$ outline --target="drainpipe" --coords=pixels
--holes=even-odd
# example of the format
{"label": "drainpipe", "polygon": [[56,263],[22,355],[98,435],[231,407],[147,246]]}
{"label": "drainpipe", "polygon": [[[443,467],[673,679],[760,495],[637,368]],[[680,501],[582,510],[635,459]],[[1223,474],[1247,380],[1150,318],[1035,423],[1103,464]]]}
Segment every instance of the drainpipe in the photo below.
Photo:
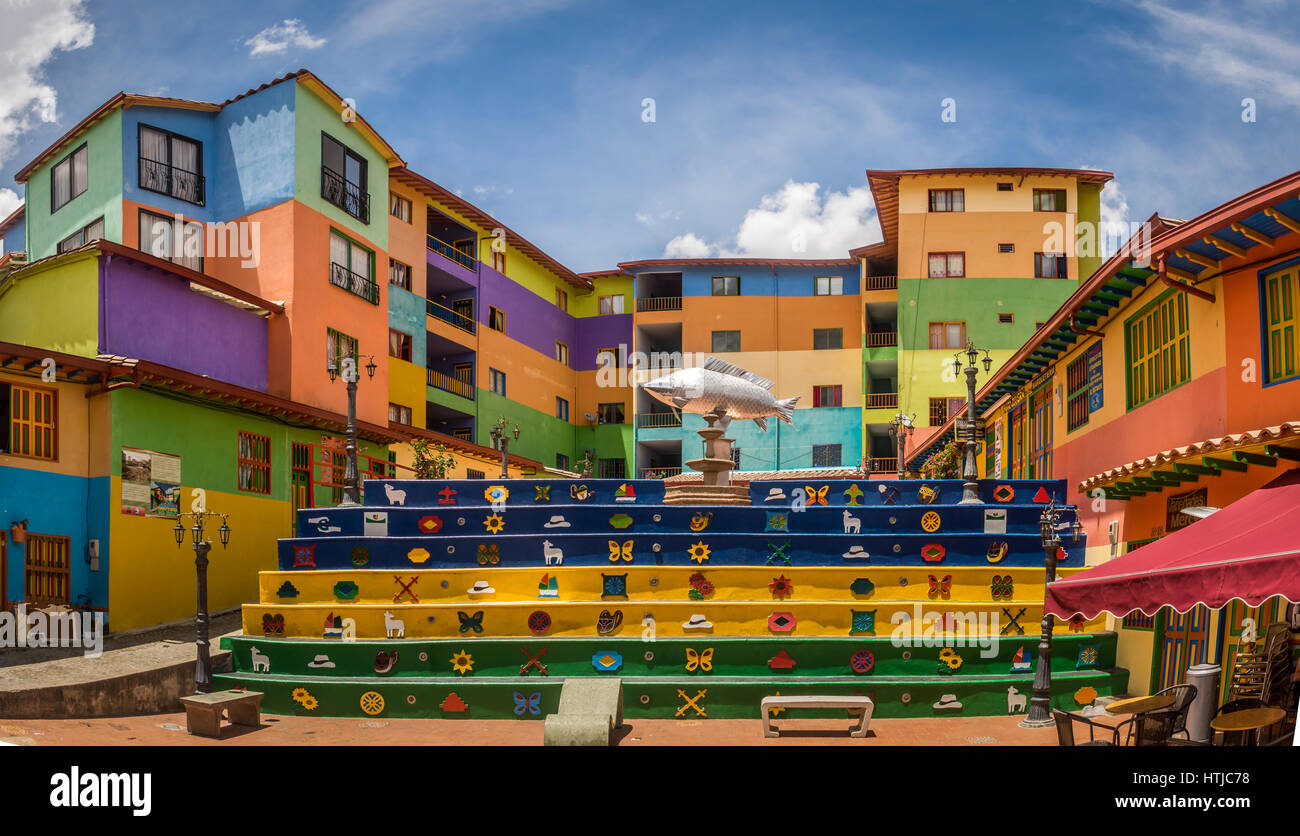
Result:
{"label": "drainpipe", "polygon": [[1069,326],[1072,332],[1081,335],[1103,337],[1104,333],[1079,327],[1076,322],[1077,311],[1071,313],[1069,320]]}
{"label": "drainpipe", "polygon": [[1167,286],[1181,291],[1212,303],[1216,301],[1214,294],[1181,282],[1175,281],[1168,276],[1166,270],[1166,256],[1163,252],[1158,258],[1158,272],[1161,283]]}

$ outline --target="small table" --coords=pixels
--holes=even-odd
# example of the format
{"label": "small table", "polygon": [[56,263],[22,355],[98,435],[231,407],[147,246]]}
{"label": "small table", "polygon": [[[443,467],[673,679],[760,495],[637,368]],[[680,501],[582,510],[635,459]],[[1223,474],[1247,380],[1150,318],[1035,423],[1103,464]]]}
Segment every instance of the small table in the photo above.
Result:
{"label": "small table", "polygon": [[1172,695],[1155,695],[1126,698],[1107,704],[1104,709],[1111,715],[1143,714],[1171,707],[1176,701],[1176,697]]}
{"label": "small table", "polygon": [[1274,707],[1265,707],[1235,711],[1215,717],[1210,722],[1211,728],[1225,733],[1225,740],[1230,733],[1241,733],[1243,743],[1247,738],[1246,732],[1253,732],[1276,724],[1286,718],[1286,710]]}
{"label": "small table", "polygon": [[224,712],[234,725],[260,726],[260,703],[263,697],[262,692],[228,690],[182,697],[180,701],[186,708],[187,731],[191,734],[216,738],[220,737],[221,720]]}

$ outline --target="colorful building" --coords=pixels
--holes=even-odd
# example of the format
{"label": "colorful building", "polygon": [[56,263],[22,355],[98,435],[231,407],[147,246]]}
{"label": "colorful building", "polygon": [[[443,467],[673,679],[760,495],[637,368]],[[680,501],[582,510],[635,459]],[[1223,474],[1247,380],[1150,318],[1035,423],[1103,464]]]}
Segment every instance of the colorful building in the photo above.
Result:
{"label": "colorful building", "polygon": [[[977,406],[987,425],[980,473],[993,478],[1059,478],[1067,481],[1089,536],[1088,565],[1103,562],[1196,522],[1184,507],[1221,508],[1259,488],[1300,461],[1300,355],[1295,333],[1300,251],[1300,172],[1261,186],[1186,222],[1152,217],[1148,229],[1091,275],[979,392]],[[1229,665],[1248,617],[1259,627],[1287,619],[1297,627],[1295,605],[1276,597],[1255,609],[1238,601],[1216,611],[1200,606],[1181,614],[1166,608],[1151,617],[1137,611],[1120,620],[1119,663],[1133,672],[1132,689],[1153,691],[1181,682],[1190,663],[1223,663],[1225,690]],[[951,419],[910,460],[915,467],[954,437]]]}
{"label": "colorful building", "polygon": [[923,444],[966,400],[966,383],[952,372],[952,355],[971,341],[1001,366],[1101,262],[1092,238],[1075,237],[1076,229],[1097,236],[1100,218],[1100,190],[1113,176],[1105,171],[1040,168],[950,168],[867,172],[884,241],[850,251],[861,262],[864,403],[863,446],[874,470],[895,471],[896,452],[887,427],[899,412],[915,419],[911,444]]}

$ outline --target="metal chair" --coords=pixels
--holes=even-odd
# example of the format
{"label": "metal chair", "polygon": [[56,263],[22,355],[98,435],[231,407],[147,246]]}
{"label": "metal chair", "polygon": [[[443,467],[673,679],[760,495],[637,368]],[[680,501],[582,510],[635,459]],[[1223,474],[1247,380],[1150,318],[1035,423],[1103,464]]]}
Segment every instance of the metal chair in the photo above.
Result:
{"label": "metal chair", "polygon": [[[1195,685],[1183,684],[1169,687],[1159,692],[1153,696],[1171,695],[1175,696],[1175,702],[1170,707],[1147,713],[1146,718],[1152,718],[1161,715],[1170,715],[1173,719],[1170,733],[1164,736],[1164,740],[1154,745],[1163,745],[1181,732],[1186,740],[1191,738],[1186,726],[1187,716],[1191,705],[1197,694]],[[1164,734],[1164,727],[1162,723],[1144,723],[1142,728],[1152,730],[1146,733],[1153,736],[1153,740],[1159,739],[1155,736]],[[1136,725],[1130,727],[1130,737]],[[1140,745],[1153,745],[1149,743]]]}
{"label": "metal chair", "polygon": [[[1237,711],[1264,707],[1264,703],[1260,698],[1250,697],[1235,699],[1225,703],[1216,710],[1213,717]],[[1245,745],[1246,736],[1252,732],[1239,731],[1241,732],[1212,732],[1212,741],[1217,745]]]}
{"label": "metal chair", "polygon": [[[1053,708],[1052,713],[1054,718],[1058,737],[1058,745],[1063,746],[1113,746],[1118,745],[1118,734],[1116,729],[1108,725],[1094,721],[1087,717]],[[1075,743],[1074,726],[1077,723],[1088,727],[1089,741],[1080,743]],[[1100,730],[1112,739],[1097,739],[1095,730]]]}
{"label": "metal chair", "polygon": [[1130,746],[1168,746],[1177,720],[1177,715],[1166,709],[1138,715],[1116,726],[1116,736],[1118,740],[1120,730],[1127,726],[1128,730],[1126,741]]}

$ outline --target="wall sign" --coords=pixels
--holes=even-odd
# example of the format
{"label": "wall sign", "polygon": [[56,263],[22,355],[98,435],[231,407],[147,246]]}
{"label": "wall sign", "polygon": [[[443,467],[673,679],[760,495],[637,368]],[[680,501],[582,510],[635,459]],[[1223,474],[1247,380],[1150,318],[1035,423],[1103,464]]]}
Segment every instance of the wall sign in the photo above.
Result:
{"label": "wall sign", "polygon": [[1166,532],[1170,533],[1185,527],[1196,521],[1194,517],[1181,513],[1182,509],[1197,506],[1206,506],[1208,502],[1207,488],[1201,488],[1187,493],[1170,496],[1167,501],[1167,509]]}
{"label": "wall sign", "polygon": [[121,512],[126,514],[177,519],[181,479],[181,457],[151,451],[122,447]]}
{"label": "wall sign", "polygon": [[1099,339],[1088,349],[1087,356],[1088,401],[1090,413],[1101,409],[1104,403],[1103,392],[1102,343]]}

